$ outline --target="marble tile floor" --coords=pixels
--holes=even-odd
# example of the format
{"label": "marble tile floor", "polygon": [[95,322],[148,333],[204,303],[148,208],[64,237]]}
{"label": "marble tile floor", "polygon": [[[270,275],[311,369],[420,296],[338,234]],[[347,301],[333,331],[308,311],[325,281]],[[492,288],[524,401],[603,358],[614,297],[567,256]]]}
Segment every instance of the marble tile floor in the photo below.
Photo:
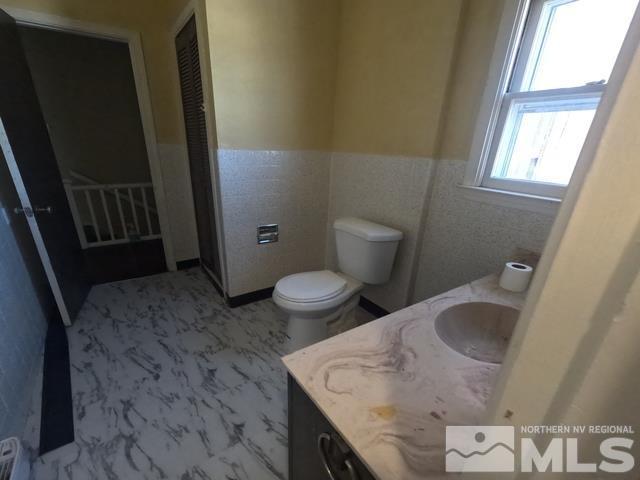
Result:
{"label": "marble tile floor", "polygon": [[[103,479],[266,480],[287,478],[286,374],[280,358],[284,353],[286,318],[270,299],[234,309],[228,308],[199,268],[102,285],[94,287],[75,324],[68,329],[70,351],[76,439],[74,443],[35,459],[32,474],[33,480]],[[28,438],[38,438],[38,415],[32,415],[25,440],[33,453],[38,446]]]}

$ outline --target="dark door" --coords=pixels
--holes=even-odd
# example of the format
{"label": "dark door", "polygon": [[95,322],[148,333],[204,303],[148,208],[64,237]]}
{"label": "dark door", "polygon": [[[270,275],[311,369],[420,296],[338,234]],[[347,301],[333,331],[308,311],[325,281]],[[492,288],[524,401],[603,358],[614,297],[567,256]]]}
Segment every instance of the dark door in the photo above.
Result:
{"label": "dark door", "polygon": [[0,9],[0,146],[20,199],[20,205],[15,205],[27,218],[28,223],[63,320],[68,324],[74,319],[87,296],[90,286],[86,273],[81,249],[57,164],[15,22],[12,18]]}
{"label": "dark door", "polygon": [[221,279],[221,267],[217,239],[211,170],[208,147],[206,122],[195,17],[192,17],[176,37],[176,46],[188,151],[193,195],[198,234],[201,263],[214,275],[219,283]]}
{"label": "dark door", "polygon": [[60,322],[56,304],[32,235],[25,216],[13,214],[13,208],[21,205],[20,200],[3,155],[0,150],[0,212],[1,216],[0,221],[8,223],[12,234],[15,240],[42,308],[49,321],[56,319]]}

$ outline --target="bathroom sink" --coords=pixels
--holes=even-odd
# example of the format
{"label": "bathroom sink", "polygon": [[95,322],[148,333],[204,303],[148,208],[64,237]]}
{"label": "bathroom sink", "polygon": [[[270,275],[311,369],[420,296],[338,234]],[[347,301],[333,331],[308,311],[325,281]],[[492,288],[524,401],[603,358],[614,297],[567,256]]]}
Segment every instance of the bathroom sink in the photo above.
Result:
{"label": "bathroom sink", "polygon": [[435,329],[438,336],[444,343],[454,350],[463,355],[476,360],[496,364],[502,363],[505,354],[520,311],[514,308],[493,303],[479,302],[470,302],[453,306],[441,312],[435,319]]}

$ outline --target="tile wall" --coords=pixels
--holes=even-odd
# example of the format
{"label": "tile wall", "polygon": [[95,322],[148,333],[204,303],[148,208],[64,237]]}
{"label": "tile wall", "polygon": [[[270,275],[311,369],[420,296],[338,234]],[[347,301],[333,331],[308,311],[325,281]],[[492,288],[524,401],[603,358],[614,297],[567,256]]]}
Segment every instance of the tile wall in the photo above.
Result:
{"label": "tile wall", "polygon": [[430,200],[414,294],[412,303],[423,300],[488,274],[501,271],[505,262],[511,260],[517,248],[521,248],[541,253],[556,215],[537,213],[483,203],[465,198],[461,189],[457,187],[463,180],[467,162],[458,160],[438,160],[436,169],[432,196]]}
{"label": "tile wall", "polygon": [[[41,366],[41,360],[47,323],[33,284],[12,230],[12,222],[16,221],[6,205],[0,205],[0,432],[0,440],[10,436],[22,436],[36,381],[36,375]],[[0,161],[5,162],[1,156]]]}
{"label": "tile wall", "polygon": [[[229,150],[219,149],[218,156],[220,190],[223,206],[223,223],[226,254],[229,296],[234,296],[273,286],[282,276],[303,271],[323,269],[324,265],[330,167],[330,154],[310,151],[275,151]],[[257,245],[256,232],[258,224],[280,224],[280,238],[277,243]]]}
{"label": "tile wall", "polygon": [[390,282],[380,286],[367,286],[363,293],[365,297],[391,312],[407,305],[423,210],[428,192],[434,161],[428,158],[341,153],[334,153],[332,159],[331,181],[327,233],[327,266],[332,269],[337,269],[334,232],[332,226],[336,218],[351,216],[362,218],[398,229],[404,233],[404,238],[400,244]]}
{"label": "tile wall", "polygon": [[[219,159],[230,296],[234,296],[273,286],[286,274],[326,268],[337,270],[333,221],[339,217],[356,216],[401,230],[406,235],[400,245],[391,279],[386,285],[366,287],[362,295],[385,309],[393,311],[491,273],[500,271],[505,261],[511,259],[517,248],[541,252],[556,215],[531,212],[468,200],[457,186],[463,179],[466,162],[455,160],[434,160],[427,158],[343,153],[219,150]],[[256,245],[256,226],[261,223],[279,223],[282,238],[276,245]]]}

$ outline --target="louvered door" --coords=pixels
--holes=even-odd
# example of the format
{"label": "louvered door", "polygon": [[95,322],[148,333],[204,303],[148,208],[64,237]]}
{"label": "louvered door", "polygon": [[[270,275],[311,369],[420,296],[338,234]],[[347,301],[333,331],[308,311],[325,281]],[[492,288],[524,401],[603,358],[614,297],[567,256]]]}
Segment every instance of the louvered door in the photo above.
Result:
{"label": "louvered door", "polygon": [[217,238],[217,230],[214,211],[212,179],[208,147],[206,122],[195,17],[192,17],[176,37],[176,46],[181,88],[192,187],[198,233],[201,262],[216,278],[219,284],[221,279],[221,269]]}

